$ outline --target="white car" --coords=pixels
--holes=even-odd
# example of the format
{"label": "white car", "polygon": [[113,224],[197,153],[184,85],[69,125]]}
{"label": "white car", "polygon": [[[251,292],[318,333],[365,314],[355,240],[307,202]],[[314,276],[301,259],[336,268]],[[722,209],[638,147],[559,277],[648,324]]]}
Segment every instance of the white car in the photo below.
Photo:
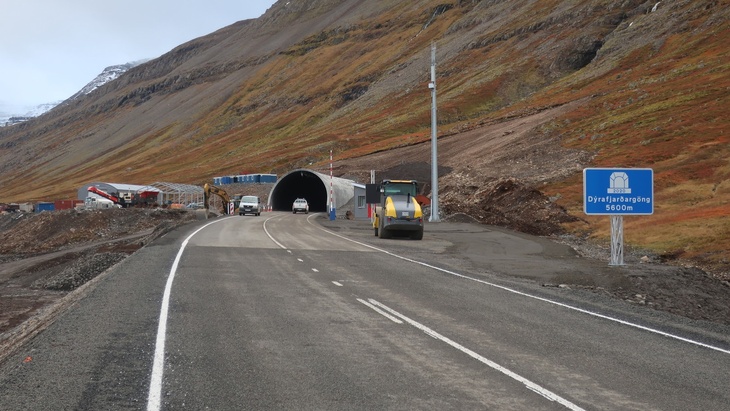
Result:
{"label": "white car", "polygon": [[302,198],[297,198],[294,202],[292,208],[293,213],[295,214],[299,211],[300,212],[308,213],[309,209],[309,207],[306,199]]}

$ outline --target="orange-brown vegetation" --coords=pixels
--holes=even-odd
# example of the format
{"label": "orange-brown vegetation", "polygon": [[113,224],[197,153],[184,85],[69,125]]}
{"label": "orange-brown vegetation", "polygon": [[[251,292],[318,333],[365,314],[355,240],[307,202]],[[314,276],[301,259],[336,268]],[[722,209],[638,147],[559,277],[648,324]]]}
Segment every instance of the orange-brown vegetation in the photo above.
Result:
{"label": "orange-brown vegetation", "polygon": [[[565,224],[564,228],[607,242],[609,226],[607,218],[587,217],[582,213],[582,167],[650,167],[655,171],[655,215],[626,218],[626,242],[658,252],[691,259],[726,274],[730,266],[730,206],[730,116],[730,8],[725,0],[684,0],[662,3],[652,12],[655,2],[591,0],[509,1],[385,1],[371,2],[305,0],[276,3],[260,20],[238,23],[179,47],[81,99],[70,102],[31,122],[0,130],[0,201],[30,201],[72,197],[80,185],[96,180],[145,184],[160,180],[201,184],[216,175],[246,172],[283,173],[301,167],[324,168],[332,149],[339,160],[362,158],[367,164],[367,155],[415,145],[430,139],[430,43],[438,45],[439,129],[443,140],[469,132],[476,139],[501,137],[487,130],[550,108],[569,107],[558,115],[516,131],[505,144],[483,145],[499,152],[455,151],[451,174],[442,175],[443,184],[454,188],[463,181],[469,187],[484,188],[498,177],[534,176],[528,182],[582,220]],[[530,172],[541,167],[548,151],[551,164],[565,162],[562,171]],[[352,171],[339,166],[341,176]],[[493,163],[480,160],[495,155]]]}

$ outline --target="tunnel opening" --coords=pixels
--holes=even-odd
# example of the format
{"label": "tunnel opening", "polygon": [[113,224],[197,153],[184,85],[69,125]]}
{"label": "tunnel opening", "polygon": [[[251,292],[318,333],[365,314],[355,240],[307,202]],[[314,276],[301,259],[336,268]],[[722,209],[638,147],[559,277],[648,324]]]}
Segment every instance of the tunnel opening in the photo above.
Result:
{"label": "tunnel opening", "polygon": [[298,170],[288,174],[280,179],[276,184],[272,190],[270,202],[273,211],[291,211],[294,200],[298,198],[305,198],[309,205],[309,212],[326,212],[328,209],[328,191],[322,179],[317,175],[310,171],[304,170]]}

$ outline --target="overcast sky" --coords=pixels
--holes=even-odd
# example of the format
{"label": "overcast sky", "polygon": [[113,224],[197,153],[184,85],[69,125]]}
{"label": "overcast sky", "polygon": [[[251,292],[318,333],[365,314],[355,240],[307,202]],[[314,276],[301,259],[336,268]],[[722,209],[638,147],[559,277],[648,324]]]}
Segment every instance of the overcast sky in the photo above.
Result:
{"label": "overcast sky", "polygon": [[260,17],[276,0],[136,0],[114,1],[84,0],[3,0],[0,9],[0,111],[24,115],[18,111],[41,104],[64,100],[74,94],[109,66],[158,57],[183,43],[241,20]]}

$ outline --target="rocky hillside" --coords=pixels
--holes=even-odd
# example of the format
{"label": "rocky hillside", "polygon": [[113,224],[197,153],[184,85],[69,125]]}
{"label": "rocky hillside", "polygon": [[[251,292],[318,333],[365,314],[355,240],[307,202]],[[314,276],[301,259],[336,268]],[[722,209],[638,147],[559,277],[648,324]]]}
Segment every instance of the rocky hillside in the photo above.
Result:
{"label": "rocky hillside", "polygon": [[[586,218],[582,213],[582,168],[587,166],[646,167],[655,168],[656,215],[626,220],[626,240],[671,256],[693,257],[718,266],[727,266],[730,232],[730,150],[726,109],[730,104],[730,9],[728,0],[624,1],[592,0],[441,0],[437,1],[281,0],[259,19],[240,22],[182,45],[159,58],[136,67],[92,93],[23,124],[0,129],[0,202],[74,197],[77,187],[95,179],[143,184],[158,181],[201,183],[223,173],[284,173],[296,167],[324,167],[332,149],[339,159],[352,159],[429,140],[430,132],[430,94],[428,87],[431,43],[438,47],[439,132],[443,139],[468,133],[476,139],[495,138],[494,133],[479,133],[484,127],[529,116],[557,106],[570,108],[511,136],[509,144],[490,146],[499,152],[474,152],[472,157],[450,159],[472,168],[442,172],[443,183],[481,192],[503,171],[536,177],[527,181],[580,219],[565,226],[573,232],[605,238],[609,227],[605,218]],[[479,159],[487,154],[511,157],[509,167],[497,169]],[[542,166],[566,165],[557,172],[539,172]]]}

